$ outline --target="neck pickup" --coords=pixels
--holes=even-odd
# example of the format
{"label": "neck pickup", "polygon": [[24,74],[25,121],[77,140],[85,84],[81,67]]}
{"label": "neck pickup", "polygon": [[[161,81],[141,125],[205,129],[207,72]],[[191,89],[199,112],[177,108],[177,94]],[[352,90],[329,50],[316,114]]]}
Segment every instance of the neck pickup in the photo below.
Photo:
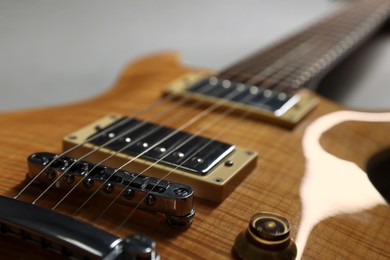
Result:
{"label": "neck pickup", "polygon": [[216,104],[220,110],[229,110],[231,113],[268,121],[287,127],[293,127],[308,113],[318,104],[317,98],[309,92],[303,89],[299,90],[295,90],[292,88],[286,88],[274,85],[256,85],[245,82],[232,81],[227,79],[208,75],[203,73],[191,73],[170,83],[165,90],[166,94],[176,95],[177,97],[190,99],[195,101],[199,101],[206,105]]}

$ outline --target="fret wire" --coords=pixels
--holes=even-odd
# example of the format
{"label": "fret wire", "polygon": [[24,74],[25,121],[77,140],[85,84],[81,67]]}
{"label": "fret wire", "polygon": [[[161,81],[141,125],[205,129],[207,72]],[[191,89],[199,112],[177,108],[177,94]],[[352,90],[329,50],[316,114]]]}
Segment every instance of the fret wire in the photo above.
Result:
{"label": "fret wire", "polygon": [[[342,57],[352,50],[352,48],[357,47],[370,33],[362,33],[356,36],[356,32],[351,36],[350,34],[341,38],[333,39],[333,41],[327,43],[328,47],[327,45],[323,52],[318,52],[316,56],[309,57],[308,61],[306,66],[301,67],[299,72],[295,78],[291,78],[291,83],[298,78],[304,78],[300,80],[303,81],[301,85],[305,86],[310,83],[310,80],[314,78],[316,80],[335,65]],[[380,19],[376,21],[375,28],[378,28],[378,26],[384,19]],[[363,28],[361,27],[365,22],[365,20],[359,22],[359,26],[354,28]],[[341,43],[344,43],[344,45],[350,45],[345,48],[340,47]],[[337,53],[336,48],[343,50]],[[349,43],[344,39],[348,36]],[[317,71],[313,68],[317,66]],[[314,73],[316,77],[312,77]],[[313,72],[308,72],[311,70]],[[373,31],[372,29],[369,31]]]}
{"label": "fret wire", "polygon": [[[329,44],[330,43],[326,44],[329,45]],[[328,48],[325,49],[327,50]],[[325,46],[327,47],[329,46]]]}
{"label": "fret wire", "polygon": [[[324,30],[318,30],[318,24],[301,33],[300,35],[294,37],[295,40],[301,40],[307,38],[312,41],[317,39],[315,38],[320,38],[319,41],[324,42],[322,48],[327,51],[329,49],[329,45],[334,46],[328,43],[331,39],[333,41],[329,43],[334,43],[336,37],[336,41],[339,40],[339,37],[344,35],[346,30],[351,30],[351,28],[356,28],[360,24],[362,20],[360,19],[362,12],[367,12],[367,10],[359,9],[355,7],[352,15],[345,16],[345,11],[338,14],[336,19],[331,19],[329,24],[329,18],[319,23],[333,34],[332,38],[328,34],[321,32]],[[255,69],[263,69],[267,64],[267,60],[275,59],[275,55],[286,50],[282,49],[279,45],[276,52],[265,52],[266,55],[262,51],[258,56],[247,58],[246,61],[240,63],[224,71],[219,74],[221,77],[228,76],[229,79],[234,79],[234,74],[238,75],[242,73],[243,67],[242,65],[253,67],[254,65],[253,63],[259,60],[261,61],[255,65]],[[353,17],[356,19],[348,24],[345,23],[341,26],[335,26],[340,24],[340,19],[344,20]],[[287,45],[287,48],[291,48],[291,41],[286,40],[280,44],[284,47]],[[327,52],[323,51],[323,52],[317,54],[317,57],[321,57]],[[317,30],[313,38],[312,30]],[[296,65],[301,66],[301,61]],[[351,8],[347,8],[347,11],[351,11]],[[263,59],[264,56],[268,56],[267,59]],[[312,55],[310,61],[314,60]],[[300,60],[304,60],[305,59],[300,58]],[[233,71],[235,69],[238,71]],[[320,44],[316,44],[317,46]]]}
{"label": "fret wire", "polygon": [[[297,64],[302,62],[299,58],[297,62],[297,58],[301,57],[302,52],[297,53],[297,49],[292,52],[287,54],[288,59],[284,61],[283,67],[281,67],[276,71],[278,75],[279,74],[284,71],[291,71],[292,69],[289,67],[293,67],[291,65],[289,66],[285,64],[287,63],[291,64],[295,64],[294,71],[298,68],[296,65]],[[310,48],[305,48],[307,43],[304,42],[300,47],[303,48],[304,53],[307,55],[314,50],[315,52],[317,44],[311,44]],[[250,74],[253,78],[254,79],[260,76],[262,77],[259,78],[269,78],[268,76],[272,79],[276,77],[273,75],[267,75],[261,76],[262,73],[257,73],[259,74],[253,75]],[[284,78],[286,74],[282,74],[282,75],[277,77],[278,79],[280,78]],[[256,84],[260,83],[260,80],[257,80]],[[247,81],[251,82],[254,80],[249,80]],[[295,57],[290,55],[292,54],[296,56]]]}
{"label": "fret wire", "polygon": [[[284,58],[284,63],[282,67],[281,67],[277,70],[271,75],[270,74],[268,78],[274,81],[274,79],[283,78],[290,74],[292,68],[293,72],[296,68],[296,67],[289,66],[288,64],[295,63],[297,62],[293,61],[297,58],[299,58],[302,53],[307,53],[314,49],[313,45],[311,48],[306,48],[306,43],[303,43],[299,48],[298,46],[298,50],[299,51],[295,50],[292,52],[287,54],[285,60]],[[258,81],[250,80],[247,82],[257,85],[261,83],[261,81]],[[254,75],[255,78],[257,75],[261,75],[263,73],[259,72],[261,73]]]}
{"label": "fret wire", "polygon": [[[295,72],[301,68],[297,66],[287,66],[282,68],[269,78],[271,79],[265,84],[261,82],[257,82],[256,85],[262,83],[261,85],[262,87],[271,88],[271,87],[275,90],[279,90],[281,91],[290,89],[290,85],[284,85],[282,80],[286,78],[297,73]],[[311,51],[316,51],[316,49],[314,46],[310,49],[305,49],[306,54],[309,55]],[[292,61],[295,65],[297,63],[293,60],[290,60],[290,64]]]}
{"label": "fret wire", "polygon": [[[264,57],[264,56],[268,56],[268,60],[272,60],[276,59],[275,55],[283,54],[288,50],[294,49],[297,46],[290,43],[296,43],[301,44],[304,39],[307,38],[307,31],[298,34],[285,40],[284,40],[270,48],[263,50],[259,51],[258,54],[253,55],[245,59],[237,64],[232,66],[231,68],[220,73],[222,74],[227,73],[231,73],[231,70],[240,69],[244,66],[249,67],[247,66],[253,67],[253,62],[259,62],[264,63]],[[257,55],[258,56],[261,56],[263,59],[258,59]],[[310,38],[313,34],[309,34]]]}
{"label": "fret wire", "polygon": [[[302,36],[300,35],[291,38],[290,44],[286,41],[281,42],[275,45],[276,47],[267,48],[263,50],[258,51],[258,54],[253,55],[241,61],[237,64],[217,74],[222,77],[227,74],[232,75],[237,74],[240,72],[247,71],[245,70],[247,67],[260,66],[267,66],[267,62],[276,60],[277,59],[276,55],[283,54],[287,51],[292,50],[296,46],[291,44],[291,43],[299,40],[298,38]],[[261,55],[261,59],[257,58]],[[257,63],[259,64],[252,64]]]}
{"label": "fret wire", "polygon": [[[306,30],[302,35],[303,35],[303,39],[304,38],[308,37],[305,35],[308,34]],[[277,48],[278,52],[282,52],[285,50],[280,50],[280,47]],[[288,43],[292,41],[287,41],[283,43]],[[312,35],[314,34],[309,34],[310,37],[314,36]],[[252,64],[248,64],[248,65],[252,65],[253,66]],[[291,46],[294,47],[296,46]],[[276,57],[271,57],[274,58]],[[316,34],[318,34],[317,32]],[[254,60],[256,60],[255,58]]]}

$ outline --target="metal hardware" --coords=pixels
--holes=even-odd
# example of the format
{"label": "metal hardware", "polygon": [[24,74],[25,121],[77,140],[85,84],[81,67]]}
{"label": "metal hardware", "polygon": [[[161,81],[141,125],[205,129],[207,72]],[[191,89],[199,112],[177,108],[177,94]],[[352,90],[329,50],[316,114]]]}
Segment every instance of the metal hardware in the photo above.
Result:
{"label": "metal hardware", "polygon": [[35,205],[12,199],[0,196],[0,237],[5,236],[19,237],[19,238],[46,249],[72,259],[104,259],[102,260],[138,259],[159,260],[159,255],[155,249],[155,242],[147,237],[137,235],[122,239],[95,227],[76,220],[70,217]]}
{"label": "metal hardware", "polygon": [[[193,205],[193,191],[191,187],[186,185],[128,172],[123,170],[118,170],[108,167],[100,166],[84,161],[80,161],[67,157],[62,157],[58,160],[55,155],[51,153],[36,153],[28,156],[28,171],[27,176],[32,179],[38,176],[36,180],[41,183],[52,184],[53,178],[48,179],[46,174],[37,175],[47,166],[49,167],[45,170],[55,174],[55,179],[64,174],[66,177],[58,180],[55,186],[61,188],[70,188],[77,184],[76,189],[88,192],[92,192],[98,189],[100,193],[111,198],[118,198],[118,202],[122,203],[129,206],[139,206],[139,208],[144,210],[162,213],[166,215],[169,223],[173,225],[186,226],[190,225],[195,212]],[[178,193],[178,189],[187,191]],[[74,180],[70,183],[68,179]],[[179,221],[174,221],[178,219],[183,219]],[[84,182],[82,186],[80,182]]]}
{"label": "metal hardware", "polygon": [[[176,142],[173,146],[169,141],[160,143],[155,148],[151,146],[173,130],[171,129],[124,117],[117,115],[109,115],[65,137],[63,144],[63,150],[72,150],[67,154],[75,159],[91,152],[87,160],[98,164],[104,158],[111,157],[103,162],[108,166],[116,168],[127,165],[122,169],[135,172],[141,172],[148,168],[147,175],[158,178],[162,178],[191,186],[195,192],[195,196],[217,202],[223,201],[250,172],[256,165],[257,153],[235,146],[182,132],[178,133],[180,138],[185,136],[197,141],[188,145],[184,145],[177,149],[174,147],[181,142]],[[120,122],[125,123],[129,121],[131,125],[139,123],[136,127],[157,127],[148,141],[134,139],[131,133],[127,134],[128,128],[117,126]],[[112,145],[102,147],[98,145],[109,138],[109,133],[100,137],[98,133],[110,126],[115,126],[112,132],[116,136],[111,139]],[[198,141],[211,148],[206,151],[214,154],[197,153],[194,147],[200,147]],[[101,140],[96,144],[82,142],[92,136]],[[147,150],[148,158],[139,158],[137,155]],[[137,143],[148,143],[149,149],[136,144]],[[135,142],[133,147],[119,151],[126,145],[130,145]],[[227,167],[224,162],[231,160],[234,164]],[[161,162],[155,163],[156,158],[164,158]],[[194,149],[192,156],[188,149]],[[195,157],[203,160],[190,160]],[[68,138],[76,135],[77,139]],[[77,145],[78,149],[71,149]],[[168,158],[163,157],[169,153]],[[177,137],[173,135],[176,141]],[[162,147],[166,149],[157,149]]]}
{"label": "metal hardware", "polygon": [[[177,168],[199,175],[205,175],[218,163],[236,148],[232,145],[180,131],[173,134],[175,130],[171,128],[160,126],[146,122],[142,122],[136,119],[123,118],[120,120],[116,121],[111,125],[107,127],[112,130],[108,133],[104,133],[105,127],[88,138],[93,140],[90,142],[95,145],[102,145],[108,142],[115,137],[120,136],[104,147],[116,151],[120,150],[124,154],[134,156],[143,153],[141,158],[149,160],[153,162],[159,160],[159,162]],[[164,137],[171,135],[173,136],[160,143],[153,149],[148,148],[157,143]],[[134,129],[133,131],[125,132],[129,129]],[[133,143],[126,141],[127,140],[134,140]],[[177,148],[179,142],[181,145]]]}
{"label": "metal hardware", "polygon": [[283,92],[270,88],[264,88],[260,86],[254,86],[211,76],[205,73],[190,73],[170,83],[164,91],[168,94],[173,94],[179,97],[184,97],[199,100],[206,104],[211,104],[222,100],[234,90],[240,93],[233,98],[225,100],[221,105],[221,109],[234,108],[236,113],[249,112],[252,118],[260,119],[270,121],[288,127],[293,127],[309,112],[318,104],[318,99],[308,91],[303,89],[298,91],[287,91]]}

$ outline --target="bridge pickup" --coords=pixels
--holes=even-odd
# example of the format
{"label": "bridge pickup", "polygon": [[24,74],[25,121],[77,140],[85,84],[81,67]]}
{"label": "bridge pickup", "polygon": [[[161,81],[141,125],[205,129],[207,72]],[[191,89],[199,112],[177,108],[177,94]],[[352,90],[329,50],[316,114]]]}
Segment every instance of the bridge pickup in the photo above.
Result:
{"label": "bridge pickup", "polygon": [[286,126],[291,127],[298,123],[302,118],[318,104],[318,100],[309,92],[305,90],[301,90],[297,92],[260,87],[244,83],[231,81],[213,76],[209,76],[203,73],[191,73],[169,84],[166,89],[166,93],[201,101],[207,104],[211,104],[217,102],[221,103],[221,108],[234,108],[236,113],[249,112],[250,116],[274,122]]}
{"label": "bridge pickup", "polygon": [[56,187],[69,189],[75,186],[79,190],[91,192],[97,190],[102,194],[108,196],[113,199],[118,197],[118,202],[131,206],[137,206],[141,209],[165,214],[169,223],[173,225],[184,226],[191,224],[195,211],[193,207],[193,191],[191,187],[181,184],[137,174],[122,170],[117,170],[109,167],[97,165],[84,161],[76,161],[75,159],[67,157],[57,157],[51,153],[36,153],[28,156],[28,172],[27,176],[31,179],[37,177],[36,181],[47,184],[50,184],[57,179]]}
{"label": "bridge pickup", "polygon": [[[0,196],[0,238],[7,235],[19,238],[46,249],[62,255],[70,259],[110,259],[114,260],[127,259],[140,259],[137,257],[145,257],[145,259],[159,259],[159,256],[155,250],[155,242],[146,237],[136,235],[123,239],[119,238],[93,226],[84,223],[62,214],[34,205],[20,201]],[[150,252],[146,257],[145,252]]]}
{"label": "bridge pickup", "polygon": [[[112,129],[108,133],[103,133],[105,129],[102,129],[89,138],[93,139],[91,143],[98,146],[106,144],[112,140],[114,141],[106,145],[106,148],[115,151],[121,150],[122,153],[133,156],[143,153],[142,158],[152,161],[158,161],[176,168],[182,169],[198,175],[205,175],[217,164],[225,157],[233,151],[236,147],[225,143],[180,131],[174,133],[174,129],[153,124],[135,119],[123,118],[108,127]],[[157,143],[165,137],[172,135],[172,137],[168,138],[151,149],[149,148]],[[127,133],[125,132],[129,129],[134,129]],[[113,140],[117,136],[121,136],[115,140]],[[135,140],[133,145],[130,143]]]}
{"label": "bridge pickup", "polygon": [[[256,164],[256,153],[225,143],[199,136],[131,118],[123,117],[116,115],[109,115],[76,132],[64,137],[64,150],[70,150],[68,155],[74,158],[78,158],[88,153],[92,153],[86,158],[90,161],[97,163],[103,160],[106,165],[116,168],[125,165],[124,169],[138,172],[142,172],[148,169],[145,174],[152,177],[161,178],[191,186],[194,190],[196,196],[210,200],[220,202],[229,195],[232,191]],[[86,144],[85,140],[90,140]]]}

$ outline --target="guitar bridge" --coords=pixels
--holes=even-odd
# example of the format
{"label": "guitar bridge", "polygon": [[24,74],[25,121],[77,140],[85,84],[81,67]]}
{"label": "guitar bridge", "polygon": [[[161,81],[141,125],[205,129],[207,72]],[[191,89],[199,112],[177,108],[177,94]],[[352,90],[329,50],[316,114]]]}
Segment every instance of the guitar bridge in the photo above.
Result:
{"label": "guitar bridge", "polygon": [[72,158],[63,156],[57,157],[54,153],[34,153],[28,157],[28,170],[27,177],[49,185],[56,180],[56,187],[69,189],[75,187],[76,189],[88,192],[97,192],[126,205],[141,209],[165,214],[169,223],[178,226],[187,226],[191,224],[195,211],[193,207],[193,191],[191,187],[186,185],[116,169],[104,166],[97,165],[86,161],[76,160]]}

